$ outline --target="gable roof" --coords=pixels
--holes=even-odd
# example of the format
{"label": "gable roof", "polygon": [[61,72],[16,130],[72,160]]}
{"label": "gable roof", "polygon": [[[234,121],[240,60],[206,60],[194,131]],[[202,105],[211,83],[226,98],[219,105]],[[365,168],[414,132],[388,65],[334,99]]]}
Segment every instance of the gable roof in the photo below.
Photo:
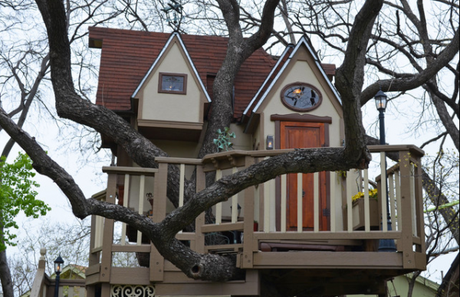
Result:
{"label": "gable roof", "polygon": [[[131,111],[131,97],[161,53],[171,36],[169,33],[147,32],[93,27],[89,27],[89,47],[102,49],[96,103],[118,112]],[[228,38],[215,36],[188,35],[184,34],[180,37],[206,90],[212,99],[212,84],[226,54]],[[245,61],[235,79],[235,90],[234,117],[239,118],[246,107],[258,90],[276,62],[271,56],[261,48]]]}
{"label": "gable roof", "polygon": [[252,112],[256,113],[264,101],[275,84],[282,75],[294,56],[302,46],[306,47],[309,53],[313,58],[315,62],[315,65],[318,69],[329,87],[332,91],[336,98],[340,103],[340,95],[332,84],[331,79],[331,75],[335,74],[335,65],[331,64],[321,64],[315,52],[310,45],[305,36],[302,36],[296,46],[288,46],[280,58],[277,64],[269,75],[260,89],[244,111],[242,116],[250,116]]}
{"label": "gable roof", "polygon": [[194,74],[198,79],[199,85],[205,95],[207,102],[212,102],[207,92],[202,80],[201,80],[196,68],[183,42],[179,33],[175,32],[169,36],[170,37],[166,43],[162,50],[153,63],[139,85],[134,92],[131,97],[135,98],[142,87],[146,82],[149,76],[153,71],[158,63],[165,54],[165,53],[171,44],[174,39],[177,39],[187,59],[187,61],[191,67]]}

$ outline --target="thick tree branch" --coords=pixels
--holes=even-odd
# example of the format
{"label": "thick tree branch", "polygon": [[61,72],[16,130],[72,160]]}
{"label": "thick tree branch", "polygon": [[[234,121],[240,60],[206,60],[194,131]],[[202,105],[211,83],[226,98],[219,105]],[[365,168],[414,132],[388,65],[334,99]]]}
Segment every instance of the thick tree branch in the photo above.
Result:
{"label": "thick tree branch", "polygon": [[37,142],[27,133],[19,127],[8,116],[4,110],[0,107],[0,124],[10,136],[12,138],[23,148],[33,161],[33,166],[38,172],[51,178],[61,189],[69,199],[74,213],[77,217],[82,218],[86,217],[87,213],[84,194],[76,184],[71,176],[66,171],[50,158]]}
{"label": "thick tree branch", "polygon": [[234,80],[243,62],[265,43],[273,30],[273,24],[274,12],[280,0],[272,0],[266,1],[263,11],[262,23],[258,31],[248,39],[243,38],[242,31],[239,23],[240,19],[239,8],[237,1],[228,1],[220,0],[218,2],[229,30],[229,37],[228,46],[225,58],[220,69],[217,74],[213,86],[213,91],[212,112],[209,117],[207,129],[204,140],[197,157],[201,158],[207,154],[215,152],[215,146],[212,139],[217,138],[217,129],[221,129],[229,126],[233,119],[233,107],[232,103]]}
{"label": "thick tree branch", "polygon": [[[362,120],[361,108],[359,98],[364,80],[364,68],[367,45],[369,41],[375,20],[383,4],[383,1],[366,1],[356,17],[351,31],[347,47],[343,64],[337,69],[336,78],[336,86],[342,96],[346,141],[346,156],[356,161],[356,168],[365,168],[370,160],[370,155],[367,150],[364,138],[365,133],[361,118]],[[357,155],[356,152],[362,152]]]}
{"label": "thick tree branch", "polygon": [[457,84],[456,90],[457,90],[452,96],[452,98],[447,97],[447,96],[439,91],[439,89],[436,84],[430,81],[429,81],[424,85],[426,85],[425,89],[431,93],[450,107],[451,107],[454,112],[456,116],[460,118],[460,105],[455,102],[455,98],[457,98],[458,94],[458,76],[456,76],[454,84]]}
{"label": "thick tree branch", "polygon": [[381,89],[386,92],[399,91],[405,91],[413,89],[423,85],[424,84],[433,77],[458,54],[459,48],[459,31],[458,28],[450,43],[427,68],[410,78],[405,78],[397,79],[393,78],[384,80],[380,80],[370,85],[365,89],[363,91],[360,97],[361,105],[365,105],[368,101],[372,99],[379,89]]}

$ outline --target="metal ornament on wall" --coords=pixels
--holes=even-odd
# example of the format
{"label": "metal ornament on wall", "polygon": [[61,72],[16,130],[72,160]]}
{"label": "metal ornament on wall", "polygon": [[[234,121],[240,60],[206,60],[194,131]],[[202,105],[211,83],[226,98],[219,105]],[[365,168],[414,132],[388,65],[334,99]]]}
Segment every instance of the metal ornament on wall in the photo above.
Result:
{"label": "metal ornament on wall", "polygon": [[180,28],[182,20],[184,19],[183,12],[183,7],[182,0],[170,0],[167,4],[163,5],[164,9],[160,9],[166,14],[166,20],[171,28],[175,31],[180,32]]}
{"label": "metal ornament on wall", "polygon": [[155,295],[155,289],[153,286],[131,285],[113,285],[111,291],[111,297],[154,297]]}

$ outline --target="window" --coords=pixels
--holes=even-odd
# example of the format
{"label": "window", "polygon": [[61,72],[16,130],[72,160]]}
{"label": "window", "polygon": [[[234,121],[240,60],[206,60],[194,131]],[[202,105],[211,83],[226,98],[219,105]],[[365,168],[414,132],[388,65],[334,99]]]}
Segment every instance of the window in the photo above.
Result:
{"label": "window", "polygon": [[159,87],[158,89],[160,93],[186,94],[187,79],[187,75],[185,74],[162,73],[160,73],[159,82]]}

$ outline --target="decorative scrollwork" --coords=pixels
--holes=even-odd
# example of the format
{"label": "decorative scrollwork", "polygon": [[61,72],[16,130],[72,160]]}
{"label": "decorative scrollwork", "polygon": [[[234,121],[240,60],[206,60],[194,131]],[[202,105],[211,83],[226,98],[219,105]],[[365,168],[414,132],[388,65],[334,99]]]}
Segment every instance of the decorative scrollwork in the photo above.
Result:
{"label": "decorative scrollwork", "polygon": [[111,297],[154,297],[155,295],[155,288],[152,286],[130,285],[113,285],[111,291]]}

